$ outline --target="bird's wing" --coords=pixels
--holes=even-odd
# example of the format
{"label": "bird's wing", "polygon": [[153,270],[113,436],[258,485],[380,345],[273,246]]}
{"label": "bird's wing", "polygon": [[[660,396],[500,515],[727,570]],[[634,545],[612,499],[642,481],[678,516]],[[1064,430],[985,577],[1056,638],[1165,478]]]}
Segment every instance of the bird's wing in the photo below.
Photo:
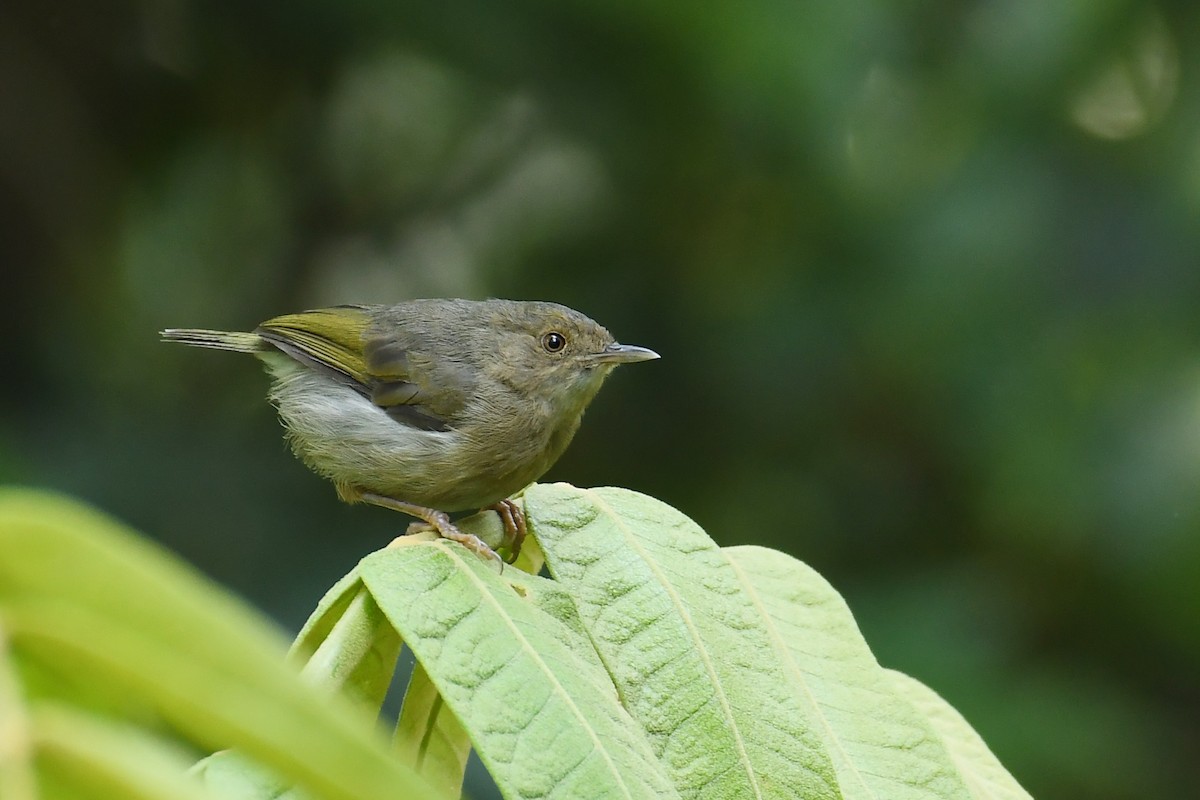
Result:
{"label": "bird's wing", "polygon": [[429,352],[428,343],[417,339],[405,325],[375,328],[365,335],[363,347],[366,369],[370,377],[370,399],[396,420],[427,430],[450,430],[474,393],[477,379],[469,364],[444,356],[439,357]]}
{"label": "bird's wing", "polygon": [[383,330],[372,329],[371,308],[362,306],[338,306],[276,317],[263,323],[256,332],[280,350],[300,362],[356,390],[397,421],[423,430],[444,431],[450,429],[474,385],[470,372],[461,364],[440,362],[418,351],[417,344],[402,325]]}
{"label": "bird's wing", "polygon": [[365,386],[369,378],[362,352],[362,335],[371,321],[366,308],[355,306],[340,306],[279,316],[262,323],[254,332],[295,360],[348,385]]}

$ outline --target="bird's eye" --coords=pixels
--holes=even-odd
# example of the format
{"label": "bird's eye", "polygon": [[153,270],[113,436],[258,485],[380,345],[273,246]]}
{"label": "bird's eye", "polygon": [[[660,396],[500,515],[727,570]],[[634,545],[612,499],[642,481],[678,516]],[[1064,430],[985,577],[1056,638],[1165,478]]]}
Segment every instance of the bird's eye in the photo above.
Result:
{"label": "bird's eye", "polygon": [[567,343],[566,337],[562,334],[558,332],[550,332],[543,335],[541,342],[544,349],[548,352],[553,354],[561,352],[565,347]]}

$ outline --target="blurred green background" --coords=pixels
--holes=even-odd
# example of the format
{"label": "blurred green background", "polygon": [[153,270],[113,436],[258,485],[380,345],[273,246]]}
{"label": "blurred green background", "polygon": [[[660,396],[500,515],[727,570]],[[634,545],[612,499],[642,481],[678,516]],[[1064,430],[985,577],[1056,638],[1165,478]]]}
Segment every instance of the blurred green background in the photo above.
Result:
{"label": "blurred green background", "polygon": [[172,325],[246,329],[277,313],[342,302],[449,296],[555,299],[595,316],[621,340],[655,347],[663,361],[618,372],[595,402],[573,447],[546,479],[630,486],[687,511],[720,542],[775,545],[814,565],[844,593],[881,661],[925,680],[960,709],[1037,798],[1183,798],[1200,782],[1200,229],[1200,7],[1191,2],[756,0],[747,3],[497,1],[290,3],[159,0],[112,4],[66,1],[0,6],[0,480],[64,488],[139,527],[295,630],[327,586],[406,523],[388,512],[346,506],[287,452],[253,359],[158,344],[156,330]]}

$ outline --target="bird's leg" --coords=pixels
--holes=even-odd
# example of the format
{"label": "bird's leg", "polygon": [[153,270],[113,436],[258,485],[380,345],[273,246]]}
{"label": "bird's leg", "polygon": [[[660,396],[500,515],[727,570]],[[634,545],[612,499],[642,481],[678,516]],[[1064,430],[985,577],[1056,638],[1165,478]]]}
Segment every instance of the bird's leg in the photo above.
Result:
{"label": "bird's leg", "polygon": [[508,547],[510,555],[507,561],[510,565],[517,560],[527,533],[527,527],[524,513],[520,505],[510,500],[504,499],[487,507],[497,512],[501,519],[505,529],[504,544]]}
{"label": "bird's leg", "polygon": [[[460,543],[472,552],[481,557],[495,560],[503,566],[503,561],[498,554],[477,536],[461,532],[450,520],[449,516],[444,512],[373,493],[362,493],[360,498],[363,502],[407,514],[422,520],[441,537]],[[408,532],[413,532],[411,525]]]}

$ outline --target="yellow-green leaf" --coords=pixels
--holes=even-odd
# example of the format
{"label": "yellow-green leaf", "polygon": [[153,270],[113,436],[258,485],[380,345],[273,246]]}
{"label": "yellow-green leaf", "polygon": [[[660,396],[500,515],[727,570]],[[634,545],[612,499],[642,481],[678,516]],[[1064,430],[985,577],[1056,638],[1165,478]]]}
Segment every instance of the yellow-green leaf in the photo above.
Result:
{"label": "yellow-green leaf", "polygon": [[762,614],[745,592],[722,552],[694,522],[665,504],[628,490],[609,488],[588,490],[559,484],[530,486],[524,496],[528,518],[554,577],[574,595],[583,621],[628,710],[643,731],[683,797],[710,798],[839,798],[837,779],[814,713],[798,699],[787,667],[779,658]]}
{"label": "yellow-green leaf", "polygon": [[424,541],[414,546],[389,548],[366,557],[358,567],[365,585],[416,655],[443,698],[470,735],[478,753],[507,799],[603,797],[620,798],[669,798],[677,795],[639,729],[619,702],[616,692],[587,641],[528,598],[531,587],[548,581],[508,568],[501,576],[493,562],[484,562],[458,545]]}

